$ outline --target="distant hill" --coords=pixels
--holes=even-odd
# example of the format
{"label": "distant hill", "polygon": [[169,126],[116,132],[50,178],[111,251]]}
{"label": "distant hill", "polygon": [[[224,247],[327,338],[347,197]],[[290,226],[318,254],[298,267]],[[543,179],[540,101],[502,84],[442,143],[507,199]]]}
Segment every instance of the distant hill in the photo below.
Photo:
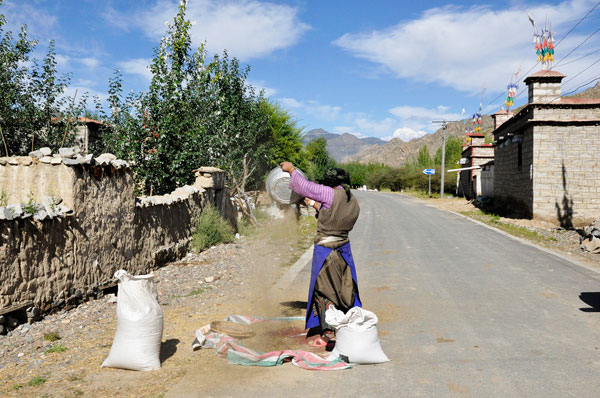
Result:
{"label": "distant hill", "polygon": [[[395,167],[399,167],[405,164],[409,159],[415,159],[421,147],[426,144],[432,156],[434,156],[438,148],[442,145],[443,137],[443,131],[441,127],[436,132],[411,140],[407,142],[397,138],[393,139],[381,146],[372,146],[353,156],[349,160],[358,161],[363,164],[374,163],[383,163],[389,166]],[[447,126],[446,133],[446,137],[454,136],[462,138],[465,133],[465,124],[470,127],[473,119],[464,119],[466,120],[451,123]],[[482,133],[491,132],[493,128],[493,119],[488,115],[482,115]]]}
{"label": "distant hill", "polygon": [[324,138],[327,142],[327,149],[330,154],[336,161],[340,162],[347,158],[352,156],[372,146],[382,145],[386,142],[375,137],[359,138],[354,135],[346,133],[342,134],[338,134],[330,133],[323,129],[319,128],[307,132],[303,137],[303,141],[305,144],[319,138]]}
{"label": "distant hill", "polygon": [[[322,129],[311,130],[304,137],[305,143],[321,137],[327,140],[329,153],[338,161],[358,161],[365,164],[370,163],[382,163],[394,167],[401,167],[407,160],[415,159],[421,147],[426,144],[433,157],[442,142],[442,128],[435,132],[407,142],[396,138],[386,142],[374,137],[360,139],[350,134],[334,134]],[[471,118],[449,124],[446,131],[446,136],[464,137],[464,125],[472,126]],[[594,86],[568,97],[583,98],[600,98],[600,82]],[[482,131],[490,136],[493,129],[493,119],[488,115],[482,115]],[[523,107],[512,110],[516,113]]]}
{"label": "distant hill", "polygon": [[570,96],[566,96],[569,98],[600,98],[600,82],[599,82],[593,87],[591,87],[579,93]]}

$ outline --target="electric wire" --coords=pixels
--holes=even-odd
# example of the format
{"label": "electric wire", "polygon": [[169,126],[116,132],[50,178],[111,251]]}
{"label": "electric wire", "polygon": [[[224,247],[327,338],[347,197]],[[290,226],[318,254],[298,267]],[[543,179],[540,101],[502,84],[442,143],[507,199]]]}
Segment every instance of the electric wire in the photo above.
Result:
{"label": "electric wire", "polygon": [[570,55],[582,45],[586,42],[597,33],[600,31],[600,27],[596,30],[585,39],[578,45],[574,48],[565,56],[560,59],[553,67],[557,67],[560,63]]}
{"label": "electric wire", "polygon": [[[577,23],[561,38],[554,47],[556,48],[563,40],[593,12],[600,5],[600,1],[598,1],[583,17],[579,19]],[[590,35],[582,42],[565,56],[560,59],[553,67],[555,67],[572,53],[578,48],[586,42],[598,32],[600,29],[599,27],[597,30]],[[500,94],[486,104],[485,108],[490,105],[504,94],[502,91]],[[538,61],[524,74],[525,76],[535,68],[541,61]],[[521,96],[526,89],[524,88],[515,96],[515,100]],[[571,61],[570,63],[575,61]]]}
{"label": "electric wire", "polygon": [[597,4],[573,26],[557,43],[555,46],[555,47],[559,45],[576,27],[600,5],[600,0]]}
{"label": "electric wire", "polygon": [[561,65],[563,65],[564,66],[578,61],[582,59],[592,55],[600,51],[600,48],[597,49],[587,54],[575,59]]}

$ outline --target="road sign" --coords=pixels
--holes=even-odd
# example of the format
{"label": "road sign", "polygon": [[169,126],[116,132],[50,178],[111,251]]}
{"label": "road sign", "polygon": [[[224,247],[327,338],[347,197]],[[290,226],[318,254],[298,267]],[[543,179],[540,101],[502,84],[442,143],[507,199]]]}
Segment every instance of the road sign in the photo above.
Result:
{"label": "road sign", "polygon": [[422,171],[424,172],[423,173],[427,175],[434,175],[435,173],[435,169],[426,169]]}

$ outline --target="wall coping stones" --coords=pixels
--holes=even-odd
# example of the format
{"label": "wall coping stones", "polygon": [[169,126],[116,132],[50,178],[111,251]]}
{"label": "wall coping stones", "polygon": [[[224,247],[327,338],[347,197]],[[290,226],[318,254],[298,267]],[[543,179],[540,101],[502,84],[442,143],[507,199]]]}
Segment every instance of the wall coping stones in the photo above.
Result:
{"label": "wall coping stones", "polygon": [[175,189],[172,193],[163,195],[145,196],[137,197],[135,205],[137,207],[146,207],[158,205],[169,205],[175,203],[182,202],[188,200],[192,196],[196,194],[205,192],[205,189],[199,189],[192,186],[187,185]]}
{"label": "wall coping stones", "polygon": [[68,166],[91,165],[95,164],[101,166],[110,166],[116,169],[123,169],[130,168],[130,163],[124,160],[118,158],[114,155],[109,153],[105,153],[95,158],[93,154],[89,154],[82,156],[78,147],[70,147],[66,148],[60,148],[58,153],[53,154],[49,148],[44,148],[31,152],[26,156],[0,157],[0,166],[6,166],[7,164],[13,166],[30,166],[38,162],[55,165],[63,164]]}
{"label": "wall coping stones", "polygon": [[48,219],[67,217],[74,216],[74,211],[73,210],[61,203],[63,199],[54,197],[48,197],[43,201],[45,202],[32,204],[35,208],[34,214],[25,211],[23,204],[14,204],[3,207],[0,207],[0,220],[6,220],[11,221],[17,219],[26,219],[32,216],[35,219],[41,221]]}

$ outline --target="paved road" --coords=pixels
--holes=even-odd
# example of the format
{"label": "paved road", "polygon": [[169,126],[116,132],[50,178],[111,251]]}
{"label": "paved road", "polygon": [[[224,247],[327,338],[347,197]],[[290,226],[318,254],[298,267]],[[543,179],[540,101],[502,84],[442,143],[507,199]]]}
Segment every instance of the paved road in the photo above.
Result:
{"label": "paved road", "polygon": [[[227,388],[208,391],[201,387],[201,374],[194,388],[193,376],[187,377],[166,396],[276,396],[374,396],[491,397],[600,397],[600,304],[595,312],[579,298],[582,292],[596,293],[593,297],[600,303],[600,274],[505,236],[457,215],[428,206],[421,201],[400,195],[358,192],[362,213],[351,236],[363,305],[378,315],[382,346],[392,361],[382,365],[359,366],[342,372],[307,372],[289,365],[265,369],[237,367]],[[305,300],[309,269],[308,264],[284,294],[289,300]]]}

